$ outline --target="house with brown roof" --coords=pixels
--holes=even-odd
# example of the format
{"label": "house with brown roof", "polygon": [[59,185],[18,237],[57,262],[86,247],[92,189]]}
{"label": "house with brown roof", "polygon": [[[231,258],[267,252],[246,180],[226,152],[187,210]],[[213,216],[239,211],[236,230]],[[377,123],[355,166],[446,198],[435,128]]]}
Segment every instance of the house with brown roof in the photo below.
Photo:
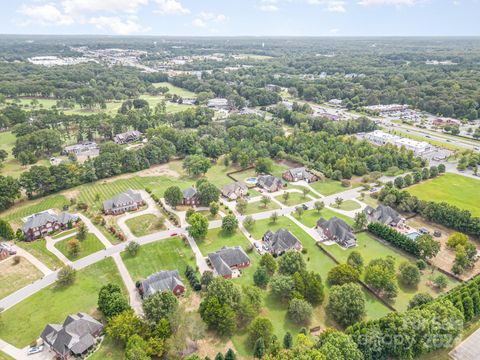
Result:
{"label": "house with brown roof", "polygon": [[261,187],[269,192],[275,192],[281,190],[285,185],[284,181],[281,179],[272,175],[260,175],[257,179],[257,186]]}
{"label": "house with brown roof", "polygon": [[309,171],[304,167],[298,167],[300,168],[295,168],[289,169],[283,172],[282,175],[283,179],[290,182],[295,182],[303,180],[309,183],[313,182],[318,180],[318,177],[316,175]]}
{"label": "house with brown roof", "polygon": [[248,256],[240,246],[234,247],[225,247],[213,253],[208,254],[207,262],[212,266],[215,275],[225,277],[223,278],[230,279],[239,276],[239,272],[238,270],[250,266],[250,260]]}
{"label": "house with brown roof", "polygon": [[247,195],[248,193],[248,187],[242,182],[235,182],[224,186],[221,191],[222,195],[226,198],[230,200],[235,200],[239,198],[241,198]]}
{"label": "house with brown roof", "polygon": [[389,206],[380,205],[375,209],[371,207],[367,206],[363,211],[367,215],[367,219],[368,223],[375,222],[379,222],[383,224],[401,228],[405,225],[405,218],[401,216],[398,212]]}
{"label": "house with brown roof", "polygon": [[316,228],[320,235],[326,239],[330,241],[334,241],[338,244],[343,247],[348,248],[356,246],[356,237],[354,233],[352,228],[344,221],[336,217],[333,217],[328,220],[322,218],[318,220]]}

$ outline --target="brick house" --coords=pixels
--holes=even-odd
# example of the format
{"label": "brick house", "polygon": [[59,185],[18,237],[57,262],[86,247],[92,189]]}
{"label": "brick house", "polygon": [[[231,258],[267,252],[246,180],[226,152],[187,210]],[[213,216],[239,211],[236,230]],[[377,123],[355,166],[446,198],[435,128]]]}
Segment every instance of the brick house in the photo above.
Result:
{"label": "brick house", "polygon": [[239,274],[238,270],[246,267],[250,266],[250,260],[248,256],[240,246],[234,247],[224,247],[214,253],[208,253],[208,263],[213,267],[215,275],[223,277],[227,279],[231,279]]}
{"label": "brick house", "polygon": [[172,291],[174,295],[179,296],[183,294],[186,290],[185,286],[180,277],[178,270],[173,270],[169,271],[161,271],[153,274],[148,277],[141,283],[140,288],[140,292],[144,298],[149,296],[156,292]]}
{"label": "brick house", "polygon": [[46,211],[40,213],[34,214],[28,217],[22,226],[22,231],[24,236],[27,241],[31,241],[45,236],[53,232],[62,229],[66,229],[71,224],[73,225],[78,222],[78,216],[73,214],[65,213],[65,212],[58,215]]}
{"label": "brick house", "polygon": [[106,214],[114,215],[121,214],[128,211],[135,211],[145,203],[140,193],[137,193],[130,189],[129,188],[126,192],[119,194],[112,198],[103,202],[103,207],[105,215]]}
{"label": "brick house", "polygon": [[282,175],[283,179],[290,182],[294,182],[298,181],[303,180],[309,183],[313,182],[318,180],[318,177],[309,171],[304,167],[298,167],[300,168],[295,168],[289,169],[283,172]]}
{"label": "brick house", "polygon": [[188,206],[195,206],[199,204],[199,203],[197,195],[197,190],[193,187],[189,187],[183,191],[183,197],[182,204]]}

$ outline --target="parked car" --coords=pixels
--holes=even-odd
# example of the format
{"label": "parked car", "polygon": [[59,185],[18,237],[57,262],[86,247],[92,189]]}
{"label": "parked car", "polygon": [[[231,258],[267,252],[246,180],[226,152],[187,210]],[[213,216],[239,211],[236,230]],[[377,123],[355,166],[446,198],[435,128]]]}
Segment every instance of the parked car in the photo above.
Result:
{"label": "parked car", "polygon": [[27,355],[31,355],[39,353],[43,351],[44,347],[43,345],[39,345],[41,346],[30,347],[27,351]]}
{"label": "parked car", "polygon": [[422,234],[429,234],[429,230],[427,228],[423,227],[419,229],[419,232]]}
{"label": "parked car", "polygon": [[302,208],[305,210],[308,210],[308,206],[306,204],[302,204]]}
{"label": "parked car", "polygon": [[436,237],[440,237],[442,234],[439,230],[435,230],[433,233],[434,236]]}
{"label": "parked car", "polygon": [[177,233],[173,233],[169,235],[172,237],[174,237],[178,235]]}

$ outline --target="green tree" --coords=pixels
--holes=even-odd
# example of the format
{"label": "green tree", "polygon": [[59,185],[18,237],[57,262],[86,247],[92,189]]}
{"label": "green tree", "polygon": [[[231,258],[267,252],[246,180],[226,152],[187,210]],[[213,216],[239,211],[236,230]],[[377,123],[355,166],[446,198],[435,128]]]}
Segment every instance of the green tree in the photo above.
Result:
{"label": "green tree", "polygon": [[355,213],[355,228],[360,230],[365,228],[368,222],[368,220],[366,215],[367,214],[362,211]]}
{"label": "green tree", "polygon": [[301,206],[297,206],[295,209],[295,213],[296,213],[300,220],[303,215],[305,211],[303,207]]}
{"label": "green tree", "polygon": [[292,321],[298,324],[309,324],[313,311],[313,309],[309,302],[301,299],[295,299],[295,298],[290,301],[287,313],[287,315],[290,319]]}
{"label": "green tree", "polygon": [[436,276],[432,281],[435,286],[441,290],[445,289],[448,285],[448,281],[446,276],[442,274]]}
{"label": "green tree", "polygon": [[204,239],[207,234],[208,230],[208,220],[205,216],[200,213],[193,213],[188,219],[188,221],[190,225],[188,229],[189,235],[193,237],[195,240],[199,240]]}
{"label": "green tree", "polygon": [[253,228],[255,224],[255,221],[252,216],[246,216],[243,222],[243,226],[248,230],[254,229]]}
{"label": "green tree", "polygon": [[329,285],[342,285],[348,283],[357,282],[360,275],[358,271],[352,266],[348,264],[339,264],[331,269],[328,273],[327,277],[327,281]]}
{"label": "green tree", "polygon": [[255,342],[254,347],[254,358],[260,359],[264,356],[266,351],[265,348],[265,343],[263,339],[261,338],[260,338]]}
{"label": "green tree", "polygon": [[197,181],[197,198],[201,206],[209,206],[213,202],[218,202],[220,194],[220,190],[213,184],[205,180]]}
{"label": "green tree", "polygon": [[362,256],[359,251],[353,250],[349,255],[347,259],[347,263],[354,268],[360,273],[361,273],[364,265],[364,261]]}
{"label": "green tree", "polygon": [[164,197],[167,204],[174,208],[178,205],[182,203],[183,199],[183,194],[181,190],[178,186],[172,186],[168,188],[167,188],[164,193]]}
{"label": "green tree", "polygon": [[292,275],[297,272],[303,272],[306,268],[306,264],[302,254],[296,251],[291,250],[284,253],[280,259],[278,263],[278,268],[280,273],[286,275]]}
{"label": "green tree", "polygon": [[124,344],[134,335],[142,336],[146,334],[148,327],[146,323],[141,319],[134,314],[133,310],[128,310],[121,313],[110,318],[106,327],[106,333],[116,341],[120,341]]}
{"label": "green tree", "polygon": [[84,225],[86,224],[81,223],[78,228],[77,236],[76,236],[78,240],[82,241],[86,239],[88,232],[87,227]]}
{"label": "green tree", "polygon": [[217,202],[211,202],[210,205],[209,210],[211,215],[214,217],[218,214],[219,210],[219,206]]}
{"label": "green tree", "polygon": [[261,267],[258,267],[253,276],[253,280],[255,285],[259,287],[265,288],[268,284],[269,280],[269,275],[265,267],[263,266],[259,266]]}
{"label": "green tree", "polygon": [[125,351],[125,356],[126,360],[149,360],[152,358],[148,354],[147,350],[148,348],[148,344],[143,338],[136,334],[134,334],[128,339]]}
{"label": "green tree", "polygon": [[205,157],[201,155],[188,155],[185,159],[183,163],[183,169],[191,176],[198,176],[204,174],[208,171],[211,166],[211,162]]}
{"label": "green tree", "polygon": [[426,304],[434,300],[433,296],[427,293],[418,293],[414,295],[414,296],[409,302],[408,309],[412,309],[412,308]]}
{"label": "green tree", "polygon": [[140,249],[140,247],[139,243],[135,241],[130,241],[126,247],[127,254],[128,253],[131,257],[135,257]]}
{"label": "green tree", "polygon": [[322,201],[315,201],[314,206],[318,214],[319,213],[323,210],[323,209],[325,206],[324,202]]}
{"label": "green tree", "polygon": [[349,326],[361,320],[365,314],[365,297],[359,285],[352,283],[348,283],[343,285],[330,287],[329,302],[327,306],[327,310],[332,317],[342,326]]}
{"label": "green tree", "polygon": [[278,218],[279,217],[277,212],[273,212],[270,216],[270,218],[269,218],[271,223],[275,224],[277,222]]}
{"label": "green tree", "polygon": [[63,287],[68,286],[74,283],[76,278],[76,270],[72,267],[68,265],[66,265],[59,270],[57,277],[57,285]]}
{"label": "green tree", "polygon": [[130,307],[128,300],[123,294],[121,289],[119,285],[115,284],[108,284],[101,287],[99,292],[98,299],[98,309],[108,318],[119,314],[131,308]]}
{"label": "green tree", "polygon": [[265,344],[270,344],[273,333],[273,326],[271,322],[268,318],[261,317],[257,317],[250,325],[248,329],[248,336],[247,340],[250,345],[254,345],[258,339],[262,338],[265,342]]}
{"label": "green tree", "polygon": [[225,360],[236,360],[237,358],[234,352],[231,348],[229,348],[226,353],[225,356]]}
{"label": "green tree", "polygon": [[143,303],[143,307],[146,319],[156,324],[162,319],[166,318],[167,319],[174,315],[174,314],[178,309],[178,301],[175,295],[170,291],[165,291],[163,292],[156,292],[150,295],[144,299]]}
{"label": "green tree", "polygon": [[303,198],[305,199],[310,192],[310,189],[305,187],[303,188],[302,189]]}
{"label": "green tree", "polygon": [[238,227],[238,221],[234,214],[230,214],[232,215],[226,215],[222,220],[222,231],[223,231],[227,234],[234,234]]}
{"label": "green tree", "polygon": [[291,349],[293,345],[293,338],[290,332],[286,332],[283,339],[283,345],[284,349]]}
{"label": "green tree", "polygon": [[237,200],[236,205],[236,209],[239,213],[243,215],[246,212],[248,204],[246,200],[242,198],[241,198]]}
{"label": "green tree", "polygon": [[400,278],[403,283],[408,286],[413,287],[417,286],[420,281],[420,277],[421,275],[419,269],[414,265],[408,262],[405,262],[400,265],[399,270],[400,268]]}
{"label": "green tree", "polygon": [[344,200],[342,199],[344,198],[338,197],[335,198],[335,203],[338,209],[339,207],[340,209],[340,207]]}
{"label": "green tree", "polygon": [[269,196],[263,195],[261,198],[260,202],[263,204],[264,208],[267,208],[267,206],[271,201],[270,197]]}
{"label": "green tree", "polygon": [[441,247],[440,242],[435,240],[430,234],[424,234],[416,238],[416,242],[420,257],[427,260],[435,257],[439,252]]}
{"label": "green tree", "polygon": [[9,240],[13,240],[15,237],[15,235],[11,226],[8,222],[2,219],[0,219],[0,237],[7,241]]}
{"label": "green tree", "polygon": [[286,191],[284,191],[282,195],[282,197],[284,201],[284,202],[286,205],[290,197],[290,193]]}
{"label": "green tree", "polygon": [[268,174],[272,172],[273,166],[273,161],[269,158],[264,158],[266,157],[262,158],[258,158],[255,165],[255,170],[257,174]]}
{"label": "green tree", "polygon": [[294,281],[291,276],[279,275],[274,275],[270,280],[270,289],[273,296],[283,301],[287,301],[290,300],[294,291]]}
{"label": "green tree", "polygon": [[261,257],[260,262],[260,266],[265,267],[269,275],[273,275],[276,271],[278,267],[278,265],[274,257],[269,253],[266,253]]}

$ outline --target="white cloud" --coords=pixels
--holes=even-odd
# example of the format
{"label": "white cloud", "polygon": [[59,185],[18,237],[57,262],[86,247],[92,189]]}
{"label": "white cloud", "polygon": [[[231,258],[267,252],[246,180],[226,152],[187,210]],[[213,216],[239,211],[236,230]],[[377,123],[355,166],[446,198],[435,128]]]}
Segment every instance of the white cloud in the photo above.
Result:
{"label": "white cloud", "polygon": [[100,17],[94,17],[89,20],[89,23],[95,25],[99,29],[112,32],[119,35],[127,35],[140,32],[145,31],[138,23],[131,19],[127,19],[125,20],[118,17],[98,16]]}
{"label": "white cloud", "polygon": [[346,12],[346,1],[340,0],[307,0],[307,3],[311,5],[319,5],[323,7],[326,10],[330,12]]}
{"label": "white cloud", "polygon": [[333,28],[329,30],[329,33],[332,34],[336,34],[340,31],[339,30],[338,28]]}
{"label": "white cloud", "polygon": [[279,10],[278,1],[279,0],[261,0],[261,3],[259,7],[258,7],[261,11],[268,12],[275,12]]}
{"label": "white cloud", "polygon": [[189,14],[190,10],[186,8],[177,0],[155,0],[158,6],[158,8],[156,12],[161,14],[164,15]]}
{"label": "white cloud", "polygon": [[222,14],[217,14],[206,12],[200,12],[192,22],[192,26],[200,28],[205,28],[209,27],[210,24],[216,23],[220,23],[224,22],[229,19],[224,15]]}
{"label": "white cloud", "polygon": [[46,3],[48,4],[38,5],[32,4],[28,5],[24,4],[20,7],[19,12],[27,17],[28,17],[27,23],[36,23],[42,25],[70,25],[74,23],[74,19],[70,16],[66,14],[61,11],[52,3]]}
{"label": "white cloud", "polygon": [[61,2],[65,12],[65,13],[72,14],[79,14],[91,12],[115,12],[136,13],[141,5],[148,5],[148,0],[65,0]]}
{"label": "white cloud", "polygon": [[358,2],[358,4],[364,6],[376,6],[385,5],[398,6],[396,7],[403,6],[414,6],[418,4],[424,0],[362,0]]}

